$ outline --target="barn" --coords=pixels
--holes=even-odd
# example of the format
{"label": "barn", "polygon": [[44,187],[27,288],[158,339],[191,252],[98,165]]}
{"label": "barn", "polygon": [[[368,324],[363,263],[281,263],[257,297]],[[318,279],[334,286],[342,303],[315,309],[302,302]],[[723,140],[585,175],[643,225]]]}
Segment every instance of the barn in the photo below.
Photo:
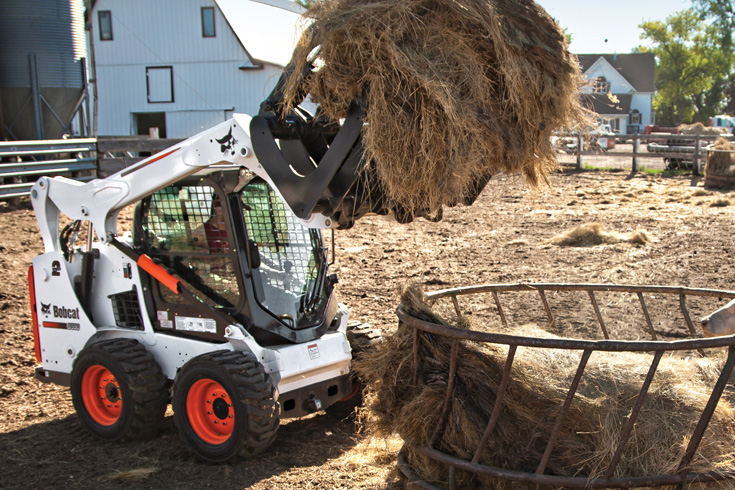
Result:
{"label": "barn", "polygon": [[93,52],[97,86],[97,134],[101,136],[118,135],[154,135],[171,138],[185,138],[226,120],[234,112],[255,114],[263,98],[271,91],[290,56],[298,36],[301,7],[287,0],[164,0],[153,2],[142,0],[96,0],[88,13],[91,24],[90,43]]}

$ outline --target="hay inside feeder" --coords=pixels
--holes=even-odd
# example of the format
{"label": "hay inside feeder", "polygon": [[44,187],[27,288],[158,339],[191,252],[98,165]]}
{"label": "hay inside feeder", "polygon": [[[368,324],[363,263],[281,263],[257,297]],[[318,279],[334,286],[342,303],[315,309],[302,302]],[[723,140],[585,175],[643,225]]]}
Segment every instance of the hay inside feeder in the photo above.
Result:
{"label": "hay inside feeder", "polygon": [[[540,7],[530,0],[321,0],[305,13],[313,22],[302,38],[293,55],[294,70],[286,86],[287,104],[297,104],[307,91],[323,113],[334,119],[344,118],[354,99],[363,97],[367,108],[363,131],[364,163],[373,169],[392,206],[417,215],[439,214],[442,206],[473,202],[492,175],[500,171],[523,174],[534,185],[556,166],[556,156],[551,144],[552,131],[585,119],[576,93],[583,80],[576,59],[568,52],[566,38],[556,22]],[[300,79],[304,66],[313,62],[319,67],[305,80]]]}
{"label": "hay inside feeder", "polygon": [[[370,417],[376,430],[383,434],[398,433],[406,443],[417,447],[430,445],[436,428],[439,424],[448,376],[451,339],[431,334],[420,334],[418,377],[414,385],[413,330],[402,323],[396,333],[356,365],[356,370],[367,380]],[[652,355],[645,353],[612,353],[594,352],[558,436],[556,447],[546,468],[545,474],[594,478],[604,474],[651,363]],[[519,347],[497,426],[480,458],[481,464],[533,473],[541,459],[558,414],[580,360],[580,351]],[[622,459],[613,477],[653,476],[677,472],[677,467],[706,403],[719,370],[715,361],[708,359],[683,359],[674,355],[665,355],[660,364]],[[507,354],[507,347],[461,341],[453,395],[445,428],[434,448],[467,460],[472,459],[494,406]],[[692,473],[735,468],[735,411],[724,397],[719,403],[694,459],[686,469]],[[408,462],[422,479],[437,484],[447,483],[446,468],[409,448]],[[424,303],[420,289],[412,285],[403,293],[402,306],[412,316],[438,324],[448,325]],[[458,484],[463,488],[519,488],[508,482],[457,472]],[[522,336],[541,337],[552,335],[527,325],[513,334]],[[732,482],[706,483],[707,488],[732,488]],[[456,326],[469,329],[469,322],[461,318]]]}

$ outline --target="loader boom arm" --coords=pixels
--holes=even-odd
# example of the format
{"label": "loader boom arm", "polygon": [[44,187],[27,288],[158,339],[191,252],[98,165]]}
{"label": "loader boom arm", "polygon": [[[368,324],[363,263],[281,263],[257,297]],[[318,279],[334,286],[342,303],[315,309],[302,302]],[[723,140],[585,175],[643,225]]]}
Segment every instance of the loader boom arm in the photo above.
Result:
{"label": "loader boom arm", "polygon": [[[31,190],[31,199],[35,211],[46,252],[59,250],[59,219],[61,213],[74,220],[90,221],[99,240],[109,243],[117,233],[117,220],[120,210],[150,194],[206,167],[216,165],[244,167],[270,184],[280,194],[280,189],[270,174],[268,166],[259,161],[253,150],[249,131],[251,119],[249,115],[235,114],[233,118],[103,179],[97,179],[84,183],[61,177],[44,177],[38,180]],[[297,214],[305,226],[313,228],[329,228],[333,222],[323,214],[310,212]],[[270,168],[270,172],[285,172],[290,169],[280,167]],[[298,190],[290,189],[291,194],[298,194]]]}

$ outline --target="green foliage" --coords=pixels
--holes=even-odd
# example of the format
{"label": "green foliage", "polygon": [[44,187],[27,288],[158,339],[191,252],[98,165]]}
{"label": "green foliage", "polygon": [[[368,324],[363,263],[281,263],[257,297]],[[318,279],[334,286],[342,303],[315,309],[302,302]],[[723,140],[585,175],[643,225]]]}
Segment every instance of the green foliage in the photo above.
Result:
{"label": "green foliage", "polygon": [[713,21],[702,22],[711,15],[710,4],[731,3],[718,0],[694,0],[700,7],[677,12],[663,21],[646,21],[639,26],[644,30],[641,37],[652,42],[653,48],[638,47],[639,52],[652,51],[657,57],[656,79],[657,92],[653,102],[657,115],[657,123],[664,125],[674,125],[698,121],[706,123],[708,118],[725,110],[732,97],[728,93],[731,86],[731,72],[735,58],[731,46],[732,36],[723,34],[723,23]]}
{"label": "green foliage", "polygon": [[[693,0],[694,7],[701,19],[712,24],[720,36],[720,47],[723,52],[733,54],[735,23],[735,9],[732,0]],[[724,112],[731,114],[735,113],[735,74],[732,70],[735,66],[735,59],[731,58],[728,76],[716,81],[710,97],[714,99],[719,96],[721,100],[726,100]]]}
{"label": "green foliage", "polygon": [[294,0],[295,2],[296,3],[307,9],[312,6],[315,0]]}

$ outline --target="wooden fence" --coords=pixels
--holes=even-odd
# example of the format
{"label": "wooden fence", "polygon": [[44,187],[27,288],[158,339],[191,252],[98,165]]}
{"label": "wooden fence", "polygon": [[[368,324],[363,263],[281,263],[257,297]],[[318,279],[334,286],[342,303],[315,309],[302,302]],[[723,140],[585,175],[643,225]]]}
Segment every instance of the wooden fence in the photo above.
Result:
{"label": "wooden fence", "polygon": [[124,168],[128,167],[146,157],[163,150],[180,142],[180,139],[167,139],[145,138],[125,137],[127,138],[99,138],[97,142],[98,165],[98,177],[103,178],[109,176]]}
{"label": "wooden fence", "polygon": [[[615,136],[616,148],[607,150],[601,149],[589,135],[584,136],[579,134],[563,134],[559,136],[559,141],[573,141],[574,150],[570,152],[576,158],[576,165],[578,169],[584,168],[585,157],[596,157],[606,159],[617,158],[630,158],[630,168],[632,172],[639,172],[642,158],[661,158],[666,164],[668,168],[689,168],[696,175],[701,175],[708,152],[708,146],[720,136],[714,135],[685,135],[663,134],[619,134]],[[632,152],[618,149],[626,143],[632,144]],[[733,135],[723,135],[729,139],[733,140]]]}
{"label": "wooden fence", "polygon": [[[35,141],[0,142],[0,200],[17,199],[28,194],[35,180],[42,175],[56,176],[61,175],[87,182],[96,177],[103,178],[131,165],[144,158],[179,143],[180,139],[160,139],[144,137],[101,138]],[[700,174],[708,153],[707,146],[718,137],[707,135],[636,134],[616,135],[616,147],[606,151],[602,150],[589,135],[559,134],[560,149],[565,149],[579,169],[584,168],[585,160],[622,161],[629,159],[631,172],[640,171],[642,158],[662,158],[671,167],[679,166],[690,168],[694,174]]]}

